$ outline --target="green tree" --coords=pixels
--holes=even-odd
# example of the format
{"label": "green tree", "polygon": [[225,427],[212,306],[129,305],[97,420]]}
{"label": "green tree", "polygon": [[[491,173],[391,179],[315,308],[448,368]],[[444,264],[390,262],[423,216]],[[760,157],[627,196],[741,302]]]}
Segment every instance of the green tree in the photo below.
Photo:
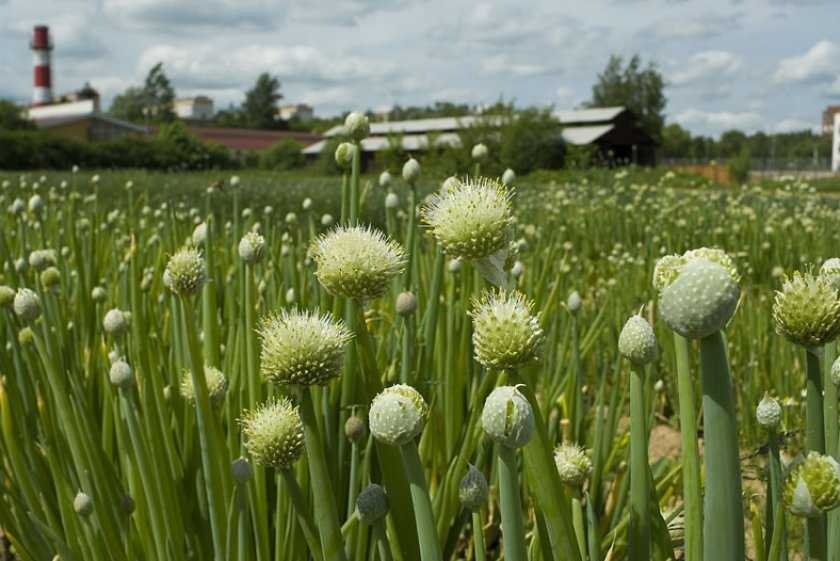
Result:
{"label": "green tree", "polygon": [[662,135],[662,155],[666,158],[688,158],[692,156],[692,137],[689,131],[685,129],[678,124],[672,123],[663,128]]}
{"label": "green tree", "polygon": [[732,158],[741,154],[742,150],[748,146],[748,139],[746,134],[738,130],[727,130],[722,134],[718,144],[718,153],[721,158]]}
{"label": "green tree", "polygon": [[162,62],[158,62],[149,72],[145,80],[142,92],[143,96],[143,103],[144,115],[154,122],[172,122],[176,117],[173,108],[175,97],[175,93],[168,78],[164,72]]}
{"label": "green tree", "polygon": [[126,89],[123,93],[116,96],[113,100],[109,109],[109,113],[113,116],[117,118],[133,122],[143,122],[145,119],[144,107],[145,109],[145,96],[143,88],[133,86]]}
{"label": "green tree", "polygon": [[612,55],[604,71],[599,75],[596,83],[592,89],[592,100],[586,104],[590,107],[624,106],[636,114],[643,129],[657,142],[661,141],[664,122],[664,111],[667,101],[664,92],[664,81],[655,64],[651,62],[644,69],[639,55],[634,55],[624,67],[622,56]]}
{"label": "green tree", "polygon": [[243,120],[247,126],[252,128],[267,129],[279,128],[282,124],[275,120],[276,104],[283,97],[280,92],[280,83],[277,78],[267,73],[261,73],[254,85],[246,94],[245,102],[242,107]]}
{"label": "green tree", "polygon": [[18,130],[35,129],[34,123],[25,117],[23,108],[11,101],[0,99],[0,130]]}
{"label": "green tree", "polygon": [[259,154],[259,166],[264,169],[283,171],[300,168],[305,165],[305,157],[302,152],[304,146],[299,142],[292,139],[285,139],[274,144]]}

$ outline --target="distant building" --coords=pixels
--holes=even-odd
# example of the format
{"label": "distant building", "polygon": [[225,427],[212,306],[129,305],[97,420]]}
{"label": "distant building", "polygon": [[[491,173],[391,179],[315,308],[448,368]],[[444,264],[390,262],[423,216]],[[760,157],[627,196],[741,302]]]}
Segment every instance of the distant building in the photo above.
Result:
{"label": "distant building", "polygon": [[[598,148],[605,160],[610,162],[650,164],[654,163],[655,141],[638,126],[635,115],[623,106],[554,112],[554,115],[562,125],[562,140],[569,144],[581,146],[592,145]],[[502,126],[507,116],[470,116],[437,118],[370,123],[370,136],[361,142],[363,153],[367,155],[389,148],[394,140],[399,139],[403,149],[409,152],[425,151],[430,148],[430,143],[434,146],[461,147],[461,140],[458,131],[477,125],[498,128]],[[324,133],[325,139],[304,149],[304,154],[311,156],[319,154],[331,138],[340,137],[345,133],[342,125],[330,129]]]}
{"label": "distant building", "polygon": [[235,152],[259,151],[264,150],[281,141],[290,139],[298,142],[305,147],[317,142],[321,139],[320,135],[304,132],[263,130],[215,127],[187,126],[188,131],[205,143],[222,145]]}
{"label": "distant building", "polygon": [[840,105],[830,105],[823,111],[822,116],[821,129],[823,134],[829,135],[832,134],[834,127],[834,114],[840,114]]}
{"label": "distant building", "polygon": [[[389,148],[393,139],[399,138],[403,149],[410,152],[424,151],[429,148],[429,135],[433,137],[433,146],[443,146],[460,147],[461,141],[457,131],[482,123],[497,127],[501,126],[502,122],[501,118],[496,116],[464,116],[462,117],[451,117],[370,123],[370,136],[361,142],[362,152],[368,154],[378,152]],[[311,145],[304,150],[305,155],[317,155],[324,149],[329,139],[345,135],[343,125],[338,125],[324,132],[326,139]]]}
{"label": "distant building", "polygon": [[314,112],[312,107],[306,104],[293,104],[279,107],[276,114],[276,118],[285,121],[296,119],[302,122],[310,122],[314,117]]}
{"label": "distant building", "polygon": [[562,139],[569,144],[580,146],[592,145],[597,146],[602,157],[609,163],[633,163],[645,165],[655,164],[655,150],[656,144],[653,138],[640,127],[636,114],[624,107],[617,106],[561,111],[555,111],[554,115],[563,126]]}
{"label": "distant building", "polygon": [[214,116],[214,103],[212,99],[208,97],[199,95],[194,97],[176,99],[173,104],[173,110],[178,117],[185,120],[208,121],[212,120]]}
{"label": "distant building", "polygon": [[111,140],[127,136],[138,136],[148,134],[148,129],[138,125],[114,118],[99,111],[99,100],[98,95],[92,98],[53,104],[34,106],[27,110],[28,118],[33,121],[38,128],[46,130],[51,134],[84,142]]}

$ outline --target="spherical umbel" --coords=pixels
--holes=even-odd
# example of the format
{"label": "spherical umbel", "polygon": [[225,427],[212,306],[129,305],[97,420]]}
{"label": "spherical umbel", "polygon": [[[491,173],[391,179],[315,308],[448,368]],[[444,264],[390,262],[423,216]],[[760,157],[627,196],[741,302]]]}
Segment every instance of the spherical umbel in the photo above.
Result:
{"label": "spherical umbel", "polygon": [[488,368],[509,369],[520,367],[538,359],[541,346],[544,340],[544,333],[540,326],[539,316],[532,313],[533,303],[524,295],[517,291],[492,291],[483,295],[481,299],[474,302],[474,308],[469,312],[473,322],[473,340],[476,361]]}
{"label": "spherical umbel", "polygon": [[773,316],[777,333],[784,336],[791,341],[807,348],[816,348],[836,339],[840,331],[840,301],[838,293],[829,277],[796,272],[784,281],[781,291],[776,291],[773,307]]}
{"label": "spherical umbel", "polygon": [[125,313],[121,310],[115,308],[108,311],[105,315],[102,322],[103,328],[107,334],[114,337],[118,337],[126,333],[129,327],[129,323]]}
{"label": "spherical umbel", "polygon": [[489,151],[486,145],[480,143],[473,146],[471,153],[472,159],[476,161],[481,161],[487,158]]}
{"label": "spherical umbel", "polygon": [[363,490],[359,494],[356,501],[356,507],[360,521],[366,524],[373,524],[382,519],[387,515],[389,508],[387,496],[384,487],[374,483],[369,485]]}
{"label": "spherical umbel", "polygon": [[340,320],[334,320],[330,314],[321,316],[311,311],[284,310],[262,320],[259,330],[261,342],[261,373],[263,378],[274,383],[306,386],[325,384],[340,374],[343,363],[345,346],[353,337]]}
{"label": "spherical umbel", "polygon": [[735,284],[740,284],[740,275],[731,257],[722,250],[715,248],[701,248],[690,250],[681,255],[665,255],[657,261],[653,274],[653,286],[659,293],[672,284],[677,278],[682,267],[693,261],[703,260],[718,264],[728,272]]}
{"label": "spherical umbel", "polygon": [[618,343],[619,353],[637,367],[642,368],[655,360],[657,355],[657,343],[653,329],[646,319],[639,315],[634,315],[627,320],[619,336]]}
{"label": "spherical umbel", "polygon": [[410,184],[414,184],[419,179],[421,172],[421,167],[418,161],[411,157],[403,166],[402,171],[402,176],[405,181]]}
{"label": "spherical umbel", "polygon": [[[227,379],[222,371],[212,366],[204,365],[204,372],[208,393],[211,405],[216,406],[220,405],[224,401],[228,388],[228,383]],[[185,401],[194,406],[196,400],[195,389],[191,370],[185,369],[182,374],[179,387],[180,394]]]}
{"label": "spherical umbel", "polygon": [[40,298],[37,293],[30,289],[26,288],[20,288],[17,292],[14,298],[13,307],[15,313],[23,322],[34,322],[41,314],[41,303]]}
{"label": "spherical umbel", "polygon": [[510,186],[514,183],[516,179],[516,175],[513,169],[506,169],[501,178],[502,183],[506,186]]}
{"label": "spherical umbel", "polygon": [[487,398],[482,411],[481,420],[484,431],[490,438],[499,444],[513,448],[519,448],[524,446],[529,442],[534,430],[534,417],[531,405],[525,396],[515,386],[502,386],[493,390]]}
{"label": "spherical umbel", "polygon": [[247,264],[252,265],[260,261],[264,252],[265,244],[265,238],[257,232],[252,231],[247,233],[242,237],[238,246],[238,252],[241,259]]}
{"label": "spherical umbel", "polygon": [[133,370],[129,364],[122,359],[118,359],[111,364],[109,375],[110,383],[116,387],[122,389],[126,389],[132,385],[134,377],[133,374]]}
{"label": "spherical umbel", "polygon": [[478,511],[487,503],[489,495],[489,490],[487,481],[483,473],[470,463],[467,472],[461,480],[459,487],[459,498],[462,505],[465,509],[474,512]]}
{"label": "spherical umbel", "polygon": [[346,170],[351,165],[356,148],[352,143],[344,142],[337,146],[334,155],[335,160],[339,168]]}
{"label": "spherical umbel", "polygon": [[814,452],[810,452],[807,457],[792,470],[785,483],[784,494],[784,500],[790,512],[796,515],[806,517],[815,517],[832,510],[840,506],[840,466],[831,456],[824,456]]}
{"label": "spherical umbel", "polygon": [[575,444],[563,444],[555,449],[554,456],[555,463],[562,482],[572,487],[581,487],[590,475],[592,470],[592,463],[585,450]]}
{"label": "spherical umbel", "polygon": [[93,513],[94,507],[92,498],[87,494],[81,491],[80,490],[74,498],[73,503],[74,511],[80,516],[85,518],[89,516]]}
{"label": "spherical umbel", "polygon": [[496,180],[485,178],[465,178],[450,188],[434,194],[421,211],[423,221],[430,227],[431,233],[448,255],[467,259],[480,259],[491,255],[507,247],[510,227],[512,220],[510,198],[506,187]]}
{"label": "spherical umbel", "polygon": [[304,448],[304,432],[298,409],[286,398],[276,399],[272,398],[255,410],[246,412],[241,420],[246,448],[257,464],[278,469],[288,469],[301,455]]}
{"label": "spherical umbel", "polygon": [[358,112],[351,112],[346,116],[344,126],[348,136],[357,141],[360,141],[366,138],[370,135],[370,125],[368,117],[362,113]]}
{"label": "spherical umbel", "polygon": [[778,401],[766,394],[759,403],[756,409],[756,419],[758,424],[768,429],[775,429],[780,425],[782,414],[782,408]]}
{"label": "spherical umbel", "polygon": [[164,275],[165,284],[175,293],[181,296],[190,296],[196,294],[208,280],[205,263],[199,251],[191,247],[185,247],[176,252],[169,260]]}
{"label": "spherical umbel", "polygon": [[680,267],[677,278],[660,293],[659,306],[661,317],[675,332],[689,339],[701,339],[723,329],[735,311],[740,295],[740,288],[731,275],[723,266],[704,259],[696,259]]}
{"label": "spherical umbel", "polygon": [[383,389],[372,401],[369,412],[369,426],[371,433],[377,440],[392,446],[401,446],[414,440],[423,430],[428,413],[428,407],[422,395],[411,386],[400,384]]}
{"label": "spherical umbel", "polygon": [[405,317],[412,315],[417,310],[417,298],[410,290],[399,294],[395,303],[395,310],[398,315]]}
{"label": "spherical umbel", "polygon": [[339,227],[317,239],[312,246],[312,253],[317,267],[316,276],[323,287],[332,294],[356,300],[367,300],[377,298],[387,291],[393,278],[404,271],[406,260],[402,247],[378,231],[367,226]]}

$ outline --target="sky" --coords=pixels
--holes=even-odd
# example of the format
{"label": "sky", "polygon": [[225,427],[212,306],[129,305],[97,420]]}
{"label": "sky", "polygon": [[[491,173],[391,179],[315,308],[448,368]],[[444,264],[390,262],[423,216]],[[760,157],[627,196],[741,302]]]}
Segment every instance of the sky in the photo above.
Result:
{"label": "sky", "polygon": [[612,54],[629,57],[636,53],[657,65],[667,82],[666,121],[679,123],[695,133],[717,135],[730,128],[776,132],[817,128],[823,108],[840,101],[840,0],[520,0],[487,2],[447,0],[0,0],[0,96],[26,102],[31,98],[32,71],[29,41],[33,24],[49,24],[54,39],[53,80],[57,94],[77,89],[88,81],[102,93],[106,107],[115,94],[141,82],[151,66],[161,60],[180,97],[201,94],[213,97],[217,110],[240,102],[261,71],[280,78],[285,103],[309,103],[320,117],[349,111],[450,101],[473,104],[492,103],[501,97],[522,106],[576,107],[590,98],[592,84]]}

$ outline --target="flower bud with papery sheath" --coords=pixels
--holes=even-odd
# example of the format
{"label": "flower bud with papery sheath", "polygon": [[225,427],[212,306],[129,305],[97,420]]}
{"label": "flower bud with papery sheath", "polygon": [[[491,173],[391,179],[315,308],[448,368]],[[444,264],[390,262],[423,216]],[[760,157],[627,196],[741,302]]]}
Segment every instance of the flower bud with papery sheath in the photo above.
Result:
{"label": "flower bud with papery sheath", "polygon": [[657,343],[653,329],[646,319],[639,315],[634,315],[628,319],[619,335],[618,344],[619,353],[636,367],[641,368],[649,364],[655,360],[657,355]]}
{"label": "flower bud with papery sheath", "polygon": [[673,330],[684,337],[691,339],[701,339],[723,329],[735,311],[740,295],[740,288],[729,271],[720,264],[703,259],[696,259],[680,267],[676,279],[660,292],[659,307],[661,316]]}
{"label": "flower bud with papery sheath", "polygon": [[489,495],[489,490],[487,481],[483,473],[470,463],[467,472],[461,480],[459,486],[459,498],[462,505],[465,509],[474,512],[478,511],[487,503]]}
{"label": "flower bud with papery sheath", "polygon": [[424,398],[417,390],[408,385],[398,384],[384,389],[372,401],[369,412],[369,425],[371,433],[377,440],[392,446],[401,446],[414,440],[423,430],[429,410]]}
{"label": "flower bud with papery sheath", "polygon": [[387,515],[389,508],[387,496],[383,487],[377,484],[372,483],[359,493],[356,502],[356,507],[360,521],[366,524],[373,524],[382,519]]}
{"label": "flower bud with papery sheath", "polygon": [[493,390],[487,398],[484,405],[481,416],[482,427],[487,435],[493,440],[499,444],[513,448],[519,448],[524,446],[529,442],[534,430],[534,415],[531,405],[525,396],[514,386],[502,386]]}

